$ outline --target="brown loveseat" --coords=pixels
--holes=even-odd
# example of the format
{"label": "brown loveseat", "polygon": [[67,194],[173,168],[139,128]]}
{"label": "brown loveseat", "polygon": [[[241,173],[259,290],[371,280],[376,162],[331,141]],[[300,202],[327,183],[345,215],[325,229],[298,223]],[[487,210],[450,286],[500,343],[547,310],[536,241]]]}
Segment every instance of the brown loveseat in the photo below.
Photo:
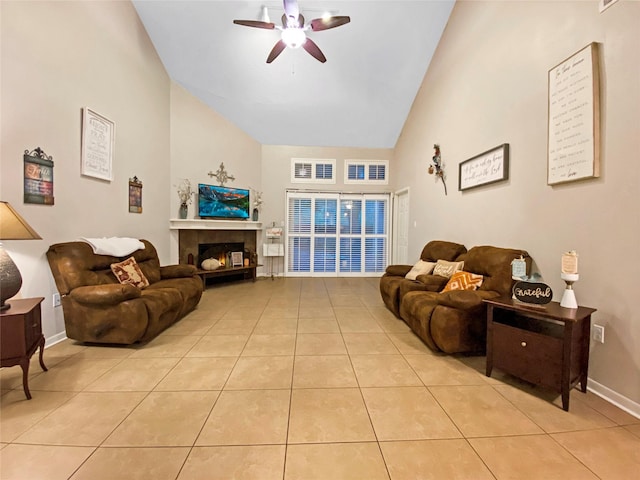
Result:
{"label": "brown loveseat", "polygon": [[[149,241],[143,240],[145,248],[123,258],[94,254],[90,244],[83,242],[71,242],[52,245],[47,252],[47,258],[61,298],[67,337],[83,342],[118,344],[128,344],[147,341],[194,309],[201,298],[203,287],[201,279],[197,276],[195,267],[191,265],[160,266],[156,249]],[[150,285],[143,289],[127,284],[120,284],[111,270],[110,265],[124,260],[133,256]]]}
{"label": "brown loveseat", "polygon": [[[478,246],[458,255],[454,261],[464,261],[463,271],[483,275],[482,285],[476,290],[457,290],[442,292],[447,282],[446,278],[435,275],[420,275],[415,282],[406,279],[400,280],[398,291],[399,303],[399,315],[410,327],[431,349],[448,353],[473,352],[483,352],[486,345],[486,306],[481,300],[510,294],[512,285],[511,262],[522,255],[530,267],[531,259],[526,251],[488,246]],[[385,276],[392,276],[389,272],[395,270],[390,266],[380,284],[382,292],[384,285],[388,286],[393,284]],[[383,293],[383,300],[389,292]],[[411,282],[424,285],[412,285]]]}

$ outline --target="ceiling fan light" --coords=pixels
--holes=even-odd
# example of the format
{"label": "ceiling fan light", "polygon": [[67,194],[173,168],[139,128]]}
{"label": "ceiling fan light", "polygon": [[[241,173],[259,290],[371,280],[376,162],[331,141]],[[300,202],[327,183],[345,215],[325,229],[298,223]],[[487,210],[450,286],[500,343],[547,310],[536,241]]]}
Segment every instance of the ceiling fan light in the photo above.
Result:
{"label": "ceiling fan light", "polygon": [[281,37],[282,41],[290,48],[298,48],[303,45],[306,41],[306,35],[302,29],[298,28],[286,28],[282,30]]}

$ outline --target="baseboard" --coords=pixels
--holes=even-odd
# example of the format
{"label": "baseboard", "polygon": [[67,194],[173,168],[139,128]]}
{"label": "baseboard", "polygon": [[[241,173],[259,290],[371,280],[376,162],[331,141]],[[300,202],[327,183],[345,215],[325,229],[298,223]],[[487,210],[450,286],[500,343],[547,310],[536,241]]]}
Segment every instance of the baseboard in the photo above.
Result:
{"label": "baseboard", "polygon": [[615,405],[628,413],[640,419],[640,404],[637,403],[590,378],[589,378],[587,383],[588,387],[588,390]]}
{"label": "baseboard", "polygon": [[66,336],[66,332],[61,332],[51,337],[45,339],[45,349],[59,343],[67,338]]}

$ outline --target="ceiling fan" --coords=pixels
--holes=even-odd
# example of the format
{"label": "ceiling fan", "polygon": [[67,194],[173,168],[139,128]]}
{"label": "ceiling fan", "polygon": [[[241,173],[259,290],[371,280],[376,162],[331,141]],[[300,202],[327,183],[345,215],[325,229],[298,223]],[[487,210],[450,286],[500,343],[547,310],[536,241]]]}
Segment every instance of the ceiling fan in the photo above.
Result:
{"label": "ceiling fan", "polygon": [[[310,29],[315,32],[329,29],[341,26],[350,22],[350,16],[325,16],[311,20],[308,24],[305,24],[305,18],[300,14],[298,5],[296,0],[283,0],[285,13],[282,17],[282,27],[278,26],[271,22],[267,21],[241,20],[234,20],[233,24],[265,29],[276,29],[281,31],[281,38],[275,45],[269,54],[266,63],[270,63],[278,57],[286,47],[295,48],[301,47],[320,62],[326,62],[326,58],[315,42],[308,38],[305,32]],[[263,12],[267,9],[263,6]]]}

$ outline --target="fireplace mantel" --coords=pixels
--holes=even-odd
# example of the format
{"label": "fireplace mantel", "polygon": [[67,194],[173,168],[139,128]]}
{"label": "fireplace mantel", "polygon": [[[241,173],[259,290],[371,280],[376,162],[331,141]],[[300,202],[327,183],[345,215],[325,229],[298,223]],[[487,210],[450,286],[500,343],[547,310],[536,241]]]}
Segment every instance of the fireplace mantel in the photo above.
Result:
{"label": "fireplace mantel", "polygon": [[247,221],[240,220],[236,221],[230,220],[215,220],[193,219],[170,219],[170,229],[173,230],[251,230],[261,230],[262,226],[261,222]]}

